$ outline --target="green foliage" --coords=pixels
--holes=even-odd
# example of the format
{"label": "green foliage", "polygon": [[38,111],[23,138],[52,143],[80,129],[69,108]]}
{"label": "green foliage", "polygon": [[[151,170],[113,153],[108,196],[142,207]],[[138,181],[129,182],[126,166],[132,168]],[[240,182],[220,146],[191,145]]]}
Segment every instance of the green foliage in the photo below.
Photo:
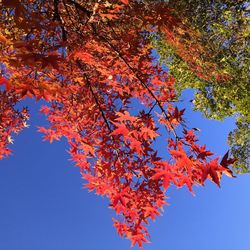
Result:
{"label": "green foliage", "polygon": [[233,154],[235,158],[240,159],[237,164],[235,168],[236,171],[240,173],[245,173],[249,172],[250,160],[250,149],[249,151],[250,145],[250,138],[249,119],[248,121],[246,117],[240,117],[236,123],[237,124],[237,128],[229,134],[228,138],[228,142],[231,146],[232,154]]}
{"label": "green foliage", "polygon": [[169,4],[176,16],[180,18],[187,27],[192,27],[197,36],[186,34],[182,38],[183,43],[192,45],[195,42],[200,43],[207,53],[203,55],[200,61],[196,60],[196,62],[206,73],[207,65],[216,65],[214,71],[217,74],[211,74],[210,77],[201,77],[188,62],[181,57],[173,44],[168,43],[166,39],[155,34],[151,37],[153,45],[160,55],[160,62],[168,66],[169,70],[176,80],[176,86],[179,92],[188,88],[194,88],[196,93],[193,102],[196,110],[202,111],[207,118],[222,120],[226,117],[234,115],[237,117],[237,128],[229,134],[228,140],[233,156],[239,160],[233,166],[235,171],[239,173],[249,172],[250,127],[249,129],[250,113],[250,84],[249,80],[250,70],[250,29],[249,20],[250,22],[249,4],[245,1],[227,1],[213,0],[207,1],[181,0],[173,1],[169,0]]}

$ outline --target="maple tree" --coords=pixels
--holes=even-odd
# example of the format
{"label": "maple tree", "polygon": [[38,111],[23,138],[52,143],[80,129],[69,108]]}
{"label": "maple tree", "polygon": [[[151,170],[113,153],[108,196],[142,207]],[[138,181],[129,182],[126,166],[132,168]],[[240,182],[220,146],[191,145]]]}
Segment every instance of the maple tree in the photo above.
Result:
{"label": "maple tree", "polygon": [[[162,32],[169,41],[179,48],[179,52],[187,62],[196,66],[189,53],[195,53],[198,58],[204,49],[197,43],[195,50],[187,50],[176,33],[176,27],[180,31],[185,28],[180,20],[173,15],[167,4],[156,1],[87,1],[65,0],[44,1],[24,0],[3,0],[0,7],[1,84],[0,129],[0,154],[2,158],[10,154],[8,144],[12,139],[12,132],[17,133],[27,125],[28,113],[26,107],[21,111],[17,110],[15,104],[27,98],[44,99],[48,104],[41,107],[41,112],[46,115],[50,125],[39,129],[50,142],[66,137],[70,146],[69,152],[72,159],[79,168],[89,190],[107,197],[118,218],[113,220],[119,234],[130,239],[133,245],[138,244],[141,248],[144,242],[148,242],[149,236],[146,226],[150,220],[159,215],[165,202],[165,192],[171,184],[180,187],[185,185],[192,193],[194,185],[203,185],[207,178],[219,185],[222,173],[232,177],[232,171],[227,167],[234,162],[227,153],[220,162],[218,158],[210,158],[214,154],[199,144],[194,129],[186,129],[183,111],[174,106],[176,99],[174,78],[153,60],[151,41],[148,38],[151,33]],[[158,127],[166,128],[166,155],[168,147],[169,160],[159,157],[154,145],[160,136]]]}

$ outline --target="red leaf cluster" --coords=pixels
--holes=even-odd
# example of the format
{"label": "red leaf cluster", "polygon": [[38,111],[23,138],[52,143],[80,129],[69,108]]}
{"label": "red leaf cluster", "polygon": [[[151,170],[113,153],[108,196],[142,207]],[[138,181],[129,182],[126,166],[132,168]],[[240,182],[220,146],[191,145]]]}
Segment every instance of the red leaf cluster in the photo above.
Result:
{"label": "red leaf cluster", "polygon": [[[6,156],[10,153],[7,147],[11,132],[18,132],[23,128],[28,117],[26,108],[21,113],[14,110],[15,103],[27,97],[47,100],[49,105],[41,107],[41,112],[45,114],[50,124],[48,128],[38,128],[44,135],[45,140],[53,141],[65,137],[70,145],[69,154],[82,173],[86,188],[108,198],[118,218],[113,222],[119,234],[130,239],[133,245],[137,244],[141,247],[148,239],[149,235],[146,226],[150,220],[157,217],[165,203],[165,191],[171,184],[178,187],[186,186],[193,193],[193,185],[203,185],[207,177],[219,186],[222,173],[233,176],[228,167],[233,161],[227,154],[219,165],[217,158],[212,161],[209,157],[213,154],[203,146],[199,146],[193,130],[188,131],[182,128],[184,110],[180,110],[172,104],[175,99],[174,78],[153,61],[150,43],[146,36],[153,32],[165,32],[169,40],[178,45],[180,54],[190,62],[172,28],[180,26],[180,21],[175,18],[165,4],[147,3],[136,1],[77,1],[73,0],[55,1],[41,1],[26,0],[22,1],[4,1],[0,8],[2,14],[0,36],[2,75],[0,82],[7,90],[1,92],[0,119],[0,156]],[[158,127],[165,127],[168,140],[166,148],[171,156],[168,160],[159,157],[154,145],[160,136]]]}

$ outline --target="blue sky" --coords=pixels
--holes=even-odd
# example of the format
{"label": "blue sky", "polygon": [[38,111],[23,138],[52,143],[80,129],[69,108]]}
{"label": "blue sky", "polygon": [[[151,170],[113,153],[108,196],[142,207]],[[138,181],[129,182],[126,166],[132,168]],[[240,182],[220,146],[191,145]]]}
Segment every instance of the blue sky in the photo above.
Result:
{"label": "blue sky", "polygon": [[[112,225],[113,211],[108,209],[108,201],[82,188],[82,181],[78,169],[68,160],[67,145],[65,141],[56,142],[52,144],[48,142],[42,142],[42,134],[36,132],[38,126],[44,124],[44,117],[37,112],[39,106],[27,100],[30,107],[31,115],[30,128],[25,130],[16,138],[13,146],[14,154],[10,157],[0,162],[0,250],[130,250],[130,242],[119,237]],[[165,208],[165,213],[149,226],[152,243],[146,245],[145,250],[250,250],[250,244],[250,175],[241,175],[234,179],[224,176],[221,190],[213,184],[208,182],[205,188],[195,188],[195,198],[185,188],[181,189],[170,188],[167,193],[169,206]],[[199,134],[203,144],[207,144],[208,148],[222,156],[227,150],[226,139],[228,132],[234,128],[233,119],[228,119],[224,122],[204,120],[199,113],[187,110],[186,116],[190,123],[190,127],[197,127],[202,130]],[[184,95],[185,100],[191,100],[190,91]]]}

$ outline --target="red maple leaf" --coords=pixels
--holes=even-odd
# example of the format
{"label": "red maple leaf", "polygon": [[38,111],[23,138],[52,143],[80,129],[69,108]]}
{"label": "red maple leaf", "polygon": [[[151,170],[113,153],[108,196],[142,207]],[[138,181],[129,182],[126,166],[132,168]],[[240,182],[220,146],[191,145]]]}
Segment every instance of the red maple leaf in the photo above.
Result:
{"label": "red maple leaf", "polygon": [[122,136],[127,137],[130,132],[125,124],[121,123],[118,123],[112,122],[117,128],[110,134],[113,135],[124,135]]}

